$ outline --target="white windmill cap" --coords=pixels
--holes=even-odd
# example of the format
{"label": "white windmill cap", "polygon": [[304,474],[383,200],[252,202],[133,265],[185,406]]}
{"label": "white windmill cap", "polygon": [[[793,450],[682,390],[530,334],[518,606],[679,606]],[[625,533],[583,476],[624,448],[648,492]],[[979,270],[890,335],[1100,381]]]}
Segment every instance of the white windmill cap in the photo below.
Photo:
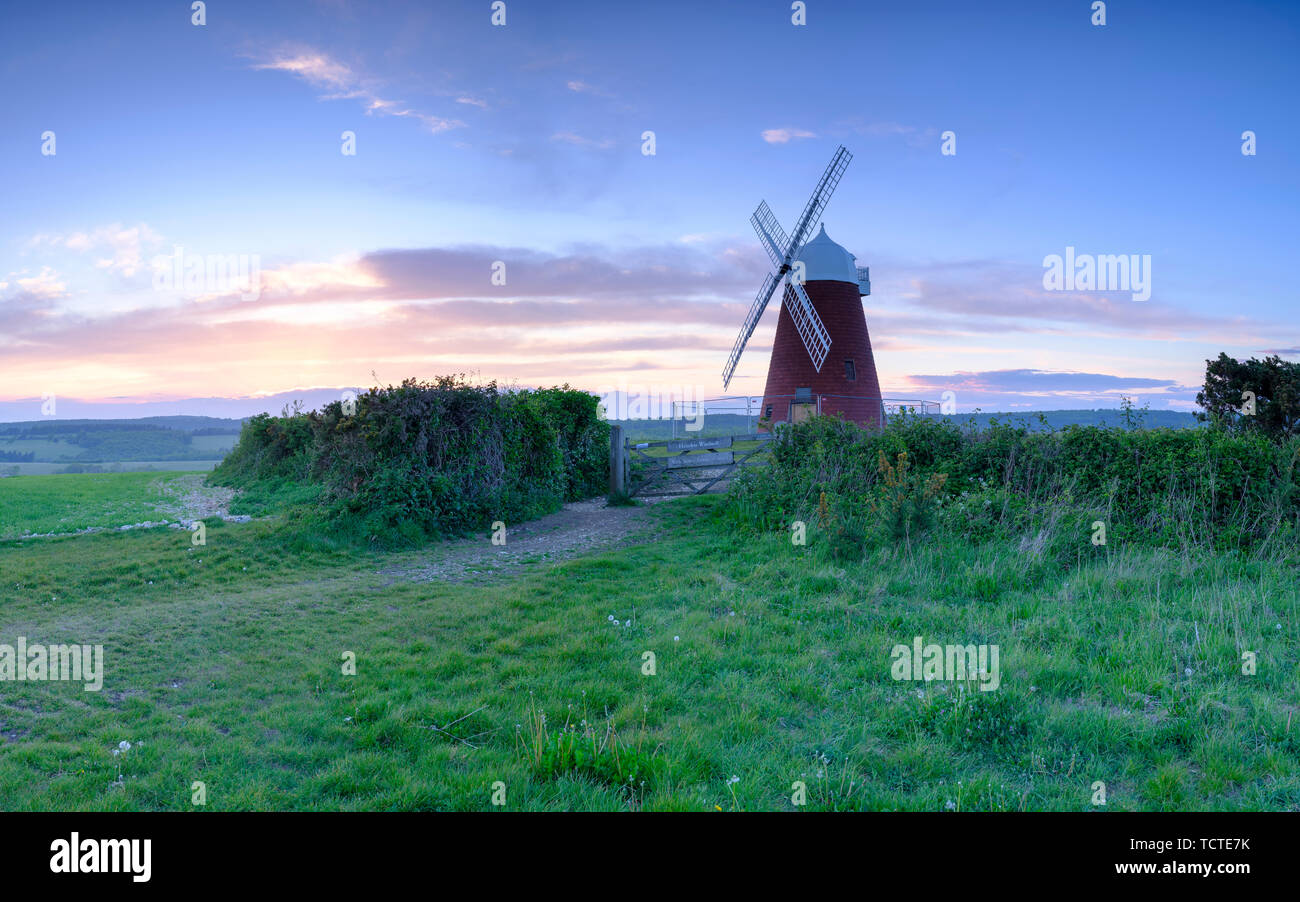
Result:
{"label": "white windmill cap", "polygon": [[817,280],[831,280],[848,282],[856,285],[858,281],[855,259],[846,249],[829,238],[823,224],[817,236],[804,245],[797,259],[805,265],[804,279],[808,281]]}

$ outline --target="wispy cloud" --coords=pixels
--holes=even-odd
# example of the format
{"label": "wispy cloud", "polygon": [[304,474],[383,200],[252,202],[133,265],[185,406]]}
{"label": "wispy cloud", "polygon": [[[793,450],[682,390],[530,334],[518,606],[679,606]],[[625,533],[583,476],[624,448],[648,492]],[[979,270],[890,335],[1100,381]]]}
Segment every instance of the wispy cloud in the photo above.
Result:
{"label": "wispy cloud", "polygon": [[317,88],[332,91],[319,98],[325,100],[355,99],[362,102],[367,113],[408,118],[420,121],[432,134],[466,126],[464,122],[434,115],[414,108],[403,102],[380,96],[377,80],[362,75],[346,64],[319,50],[299,48],[283,48],[272,53],[268,58],[254,64],[253,69],[288,72]]}
{"label": "wispy cloud", "polygon": [[1242,315],[1213,316],[1190,312],[1172,298],[1136,303],[1127,292],[1078,291],[1048,291],[1042,287],[1042,266],[998,260],[981,259],[941,263],[925,263],[879,260],[873,272],[883,273],[873,283],[873,296],[883,302],[882,317],[907,317],[910,328],[941,333],[1026,331],[1044,333],[1086,330],[1093,335],[1120,335],[1166,341],[1209,340],[1256,346],[1269,334],[1269,323]]}
{"label": "wispy cloud", "polygon": [[568,90],[577,93],[582,93],[604,98],[608,98],[612,96],[609,92],[600,89],[586,82],[577,79],[567,81],[566,86]]}
{"label": "wispy cloud", "polygon": [[306,51],[293,52],[289,51],[280,51],[267,61],[253,65],[253,69],[284,71],[296,75],[316,87],[323,87],[341,91],[351,91],[359,80],[350,67],[320,52]]}
{"label": "wispy cloud", "polygon": [[1113,407],[1125,396],[1149,403],[1156,408],[1188,409],[1194,402],[1198,386],[1183,385],[1176,380],[1099,373],[1029,369],[1007,369],[971,372],[961,371],[945,374],[915,374],[907,377],[908,388],[927,397],[938,398],[946,391],[952,391],[961,409],[968,410],[978,407],[987,410],[1032,406],[1039,409],[1052,405],[1070,409],[1093,406]]}
{"label": "wispy cloud", "polygon": [[[331,385],[343,379],[366,380],[372,369],[401,376],[477,370],[490,378],[598,383],[634,370],[668,372],[683,366],[712,373],[729,346],[752,289],[753,274],[716,248],[672,243],[639,247],[580,246],[560,255],[515,247],[482,246],[388,250],[328,261],[303,261],[263,268],[259,300],[246,303],[234,292],[154,306],[146,295],[137,307],[80,311],[36,295],[57,295],[65,289],[54,270],[10,275],[0,330],[7,374],[0,398],[54,392],[83,395],[89,383],[105,396],[210,395],[212,375],[238,362],[238,375],[222,382],[221,391],[234,394],[283,388],[289,359],[298,384]],[[507,284],[492,282],[495,261],[506,262]]]}
{"label": "wispy cloud", "polygon": [[557,132],[551,136],[551,140],[582,147],[602,150],[612,148],[615,142],[608,138],[598,140],[585,137],[572,132]]}
{"label": "wispy cloud", "polygon": [[942,386],[974,390],[1004,392],[1053,393],[1065,392],[1084,393],[1101,393],[1141,389],[1167,389],[1179,387],[1177,380],[1147,378],[1097,373],[1027,369],[1006,369],[974,372],[960,372],[941,375],[916,374],[909,377],[914,384],[936,389]]}
{"label": "wispy cloud", "polygon": [[42,233],[34,236],[27,243],[27,249],[62,248],[79,253],[95,251],[105,251],[110,255],[99,257],[95,262],[95,267],[130,278],[144,268],[144,255],[146,251],[155,249],[162,244],[162,236],[147,225],[142,223],[128,227],[116,222],[85,231],[77,231],[65,234]]}
{"label": "wispy cloud", "polygon": [[934,145],[940,130],[934,127],[922,127],[890,121],[865,121],[858,116],[840,122],[838,126],[867,137],[901,139],[910,146],[918,148]]}
{"label": "wispy cloud", "polygon": [[761,133],[763,140],[770,144],[784,144],[796,139],[804,139],[817,137],[814,132],[796,128],[778,128],[765,130]]}
{"label": "wispy cloud", "polygon": [[10,279],[17,288],[15,296],[24,295],[32,299],[49,300],[64,297],[67,292],[67,287],[57,272],[46,266],[37,275],[26,276],[21,272],[10,273],[6,282],[0,282],[0,288],[8,287]]}

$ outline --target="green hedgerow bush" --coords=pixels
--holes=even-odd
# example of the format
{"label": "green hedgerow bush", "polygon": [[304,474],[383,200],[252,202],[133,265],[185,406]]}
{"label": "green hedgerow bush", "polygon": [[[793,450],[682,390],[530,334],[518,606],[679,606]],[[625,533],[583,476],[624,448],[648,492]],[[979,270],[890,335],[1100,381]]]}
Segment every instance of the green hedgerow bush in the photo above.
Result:
{"label": "green hedgerow bush", "polygon": [[224,481],[218,484],[243,486],[256,481],[268,479],[298,481],[305,478],[310,465],[313,434],[311,420],[297,409],[286,409],[279,418],[264,413],[253,416],[243,424],[239,440],[215,470]]}
{"label": "green hedgerow bush", "polygon": [[317,412],[255,417],[246,424],[236,447],[211,476],[212,483],[248,488],[271,481],[309,484],[318,488],[316,512],[334,531],[387,545],[417,543],[425,538],[458,535],[495,521],[518,522],[553,512],[565,502],[598,494],[603,488],[608,451],[609,427],[598,417],[596,396],[568,388],[502,391],[494,383],[477,387],[454,375],[426,382],[409,379],[399,385],[370,389],[345,407],[342,401],[331,402]]}
{"label": "green hedgerow bush", "polygon": [[951,535],[982,541],[999,535],[1020,540],[1022,550],[1037,555],[1075,556],[1093,521],[1105,522],[1109,539],[1183,548],[1245,549],[1293,545],[1300,534],[1300,438],[1278,441],[1256,433],[1239,434],[1217,429],[1126,429],[1071,425],[1060,431],[1031,432],[1027,426],[992,420],[986,429],[962,428],[950,421],[905,414],[893,417],[884,429],[865,429],[840,419],[817,416],[801,424],[778,427],[771,449],[771,467],[749,469],[733,480],[728,507],[739,521],[764,531],[787,530],[793,521],[817,522],[820,509],[833,511],[832,524],[865,516],[868,530],[898,543],[936,523]]}

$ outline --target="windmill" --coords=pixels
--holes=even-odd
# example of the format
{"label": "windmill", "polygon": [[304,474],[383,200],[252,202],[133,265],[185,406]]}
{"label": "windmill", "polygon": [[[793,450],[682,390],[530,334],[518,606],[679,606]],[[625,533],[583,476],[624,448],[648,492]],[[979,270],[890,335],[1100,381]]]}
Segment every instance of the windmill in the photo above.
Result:
{"label": "windmill", "polygon": [[[840,413],[858,422],[880,425],[883,421],[878,381],[860,298],[870,293],[869,270],[855,265],[855,258],[826,235],[824,226],[815,239],[806,240],[828,203],[853,155],[841,145],[820,179],[788,238],[765,201],[761,202],[750,220],[775,269],[767,275],[744,321],[722,373],[724,390],[729,385],[743,352],[778,285],[784,284],[781,311],[763,398],[764,420],[799,420],[813,412]],[[843,370],[836,364],[824,367],[834,345],[836,362],[842,357]]]}

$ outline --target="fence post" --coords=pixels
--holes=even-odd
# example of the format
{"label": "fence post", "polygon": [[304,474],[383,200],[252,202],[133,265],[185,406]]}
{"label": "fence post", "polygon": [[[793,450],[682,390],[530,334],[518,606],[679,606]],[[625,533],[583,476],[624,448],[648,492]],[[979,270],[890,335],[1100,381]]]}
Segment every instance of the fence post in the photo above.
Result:
{"label": "fence post", "polygon": [[610,433],[610,466],[609,489],[611,494],[623,494],[626,490],[625,476],[626,469],[623,427],[616,425],[612,425]]}

